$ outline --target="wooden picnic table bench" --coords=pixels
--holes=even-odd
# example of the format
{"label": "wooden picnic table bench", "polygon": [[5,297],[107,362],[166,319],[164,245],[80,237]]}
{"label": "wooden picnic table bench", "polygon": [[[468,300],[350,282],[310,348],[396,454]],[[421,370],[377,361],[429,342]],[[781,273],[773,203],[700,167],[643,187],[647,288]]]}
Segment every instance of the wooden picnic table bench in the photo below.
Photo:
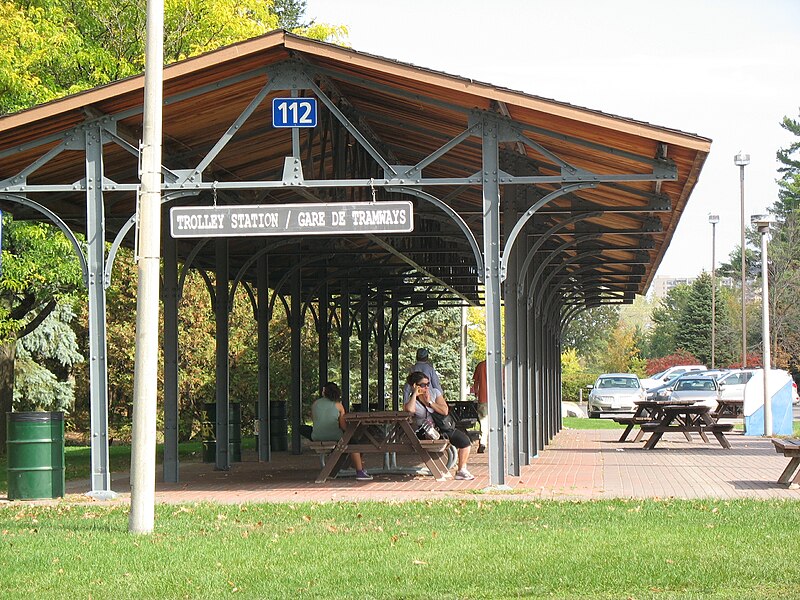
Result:
{"label": "wooden picnic table bench", "polygon": [[431,440],[422,440],[418,439],[411,425],[413,415],[405,411],[377,411],[369,412],[348,413],[344,417],[346,427],[339,442],[312,442],[312,448],[320,453],[327,453],[330,443],[334,444],[315,482],[321,483],[330,477],[334,477],[342,467],[350,453],[357,452],[364,454],[387,454],[392,453],[416,455],[426,466],[433,477],[441,481],[449,471],[446,459],[450,443],[447,439]]}
{"label": "wooden picnic table bench", "polygon": [[730,444],[724,434],[733,428],[733,424],[720,424],[710,415],[710,407],[706,405],[694,404],[687,405],[688,404],[668,404],[662,407],[662,418],[658,421],[652,421],[641,425],[641,430],[652,432],[651,436],[644,447],[649,450],[654,448],[665,432],[680,432],[685,435],[691,432],[698,432],[704,441],[708,442],[707,432],[712,433],[723,448],[730,448]]}
{"label": "wooden picnic table bench", "polygon": [[790,438],[772,439],[772,443],[778,453],[790,458],[789,463],[778,479],[778,483],[785,484],[800,484],[800,470],[797,468],[800,467],[800,439]]}
{"label": "wooden picnic table bench", "polygon": [[[625,442],[628,436],[636,425],[642,426],[644,424],[660,420],[662,413],[662,408],[671,402],[664,400],[643,400],[635,402],[636,410],[632,416],[614,417],[614,421],[627,426],[617,442]],[[640,429],[633,441],[638,443],[646,432],[640,428]],[[679,404],[692,404],[692,401],[679,401],[671,403],[674,405]],[[689,442],[691,438],[688,432],[683,432]]]}
{"label": "wooden picnic table bench", "polygon": [[[452,447],[447,439],[442,438],[438,440],[429,440],[425,439],[419,440],[421,445],[431,455],[447,454],[447,461],[446,465],[449,470],[455,463],[456,456],[454,451],[451,456],[450,450]],[[336,441],[312,441],[307,444],[307,447],[319,455],[321,462],[321,466],[324,467],[328,456],[332,453],[337,443]],[[381,451],[373,448],[372,449],[362,450],[360,452],[369,453],[376,453]],[[355,445],[351,444],[348,449],[355,452]]]}
{"label": "wooden picnic table bench", "polygon": [[716,411],[713,415],[717,419],[725,417],[735,418],[742,417],[743,413],[743,400],[739,400],[719,399]]}

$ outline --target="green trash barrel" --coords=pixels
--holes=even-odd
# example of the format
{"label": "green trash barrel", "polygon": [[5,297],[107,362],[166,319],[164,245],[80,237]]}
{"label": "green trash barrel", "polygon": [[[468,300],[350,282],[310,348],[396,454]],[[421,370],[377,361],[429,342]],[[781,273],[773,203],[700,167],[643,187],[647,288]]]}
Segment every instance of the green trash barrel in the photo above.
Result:
{"label": "green trash barrel", "polygon": [[288,450],[288,401],[270,401],[270,446],[272,451],[284,451]]}
{"label": "green trash barrel", "polygon": [[64,412],[7,412],[7,446],[8,500],[18,500],[48,499],[63,497],[65,488],[64,429]]}
{"label": "green trash barrel", "polygon": [[[216,462],[216,403],[204,403],[201,418],[202,456],[203,462],[212,463]],[[241,403],[230,403],[229,408],[229,458],[231,462],[241,462]]]}
{"label": "green trash barrel", "polygon": [[241,436],[241,404],[237,402],[229,404],[229,454],[231,462],[242,462]]}
{"label": "green trash barrel", "polygon": [[201,418],[202,454],[202,461],[208,463],[214,463],[216,459],[216,403],[204,403]]}

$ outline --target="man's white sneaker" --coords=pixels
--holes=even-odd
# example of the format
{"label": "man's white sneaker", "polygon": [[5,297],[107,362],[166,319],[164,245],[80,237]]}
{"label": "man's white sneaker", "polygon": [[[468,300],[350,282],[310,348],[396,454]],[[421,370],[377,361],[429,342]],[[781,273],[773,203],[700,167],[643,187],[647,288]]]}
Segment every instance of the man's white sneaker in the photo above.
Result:
{"label": "man's white sneaker", "polygon": [[456,472],[455,477],[456,480],[473,480],[474,476],[466,469],[463,469]]}

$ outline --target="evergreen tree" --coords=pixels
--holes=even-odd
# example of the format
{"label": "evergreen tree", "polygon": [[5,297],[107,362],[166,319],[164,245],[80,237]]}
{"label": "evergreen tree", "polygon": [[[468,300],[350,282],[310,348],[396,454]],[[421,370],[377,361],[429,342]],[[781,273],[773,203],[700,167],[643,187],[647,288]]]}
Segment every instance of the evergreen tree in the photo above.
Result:
{"label": "evergreen tree", "polygon": [[678,320],[688,301],[689,285],[680,285],[671,289],[654,310],[652,316],[653,326],[648,337],[647,352],[647,358],[658,358],[673,354],[678,348],[676,336],[679,325]]}
{"label": "evergreen tree", "polygon": [[79,351],[76,335],[70,325],[75,317],[74,309],[69,302],[61,302],[42,322],[37,328],[18,340],[15,367],[14,410],[23,411],[39,410],[56,411],[68,411],[72,409],[75,397],[75,383],[71,368],[85,359]]}
{"label": "evergreen tree", "polygon": [[50,314],[62,299],[67,301],[82,285],[80,266],[71,245],[59,230],[42,223],[13,220],[9,214],[3,217],[2,261],[3,269],[0,278],[0,454],[6,451],[6,437],[5,414],[12,411],[14,398],[15,364],[18,340],[36,329]]}
{"label": "evergreen tree", "polygon": [[796,139],[786,148],[778,150],[777,157],[780,164],[778,171],[779,198],[769,210],[777,217],[777,227],[772,231],[768,251],[769,261],[768,265],[771,331],[773,343],[772,356],[775,365],[796,372],[800,371],[800,310],[797,299],[800,288],[799,282],[800,270],[800,121],[786,116],[780,126],[794,135]]}
{"label": "evergreen tree", "polygon": [[800,121],[786,116],[781,123],[781,127],[796,137],[795,141],[786,148],[777,150],[777,159],[781,166],[777,169],[780,176],[778,181],[779,189],[779,199],[770,211],[778,216],[779,220],[784,221],[792,214],[800,209]]}

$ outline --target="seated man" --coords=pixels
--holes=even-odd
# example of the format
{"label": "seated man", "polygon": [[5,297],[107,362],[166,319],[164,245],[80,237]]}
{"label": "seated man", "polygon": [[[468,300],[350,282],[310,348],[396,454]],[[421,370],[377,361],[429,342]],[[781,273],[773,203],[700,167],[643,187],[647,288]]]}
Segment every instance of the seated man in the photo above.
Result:
{"label": "seated man", "polygon": [[[341,391],[337,384],[328,381],[323,387],[321,397],[314,401],[312,408],[313,427],[311,437],[312,441],[339,441],[346,426],[344,418],[345,411],[341,401]],[[349,453],[350,457],[356,470],[356,481],[368,481],[373,479],[364,468],[360,453]]]}

